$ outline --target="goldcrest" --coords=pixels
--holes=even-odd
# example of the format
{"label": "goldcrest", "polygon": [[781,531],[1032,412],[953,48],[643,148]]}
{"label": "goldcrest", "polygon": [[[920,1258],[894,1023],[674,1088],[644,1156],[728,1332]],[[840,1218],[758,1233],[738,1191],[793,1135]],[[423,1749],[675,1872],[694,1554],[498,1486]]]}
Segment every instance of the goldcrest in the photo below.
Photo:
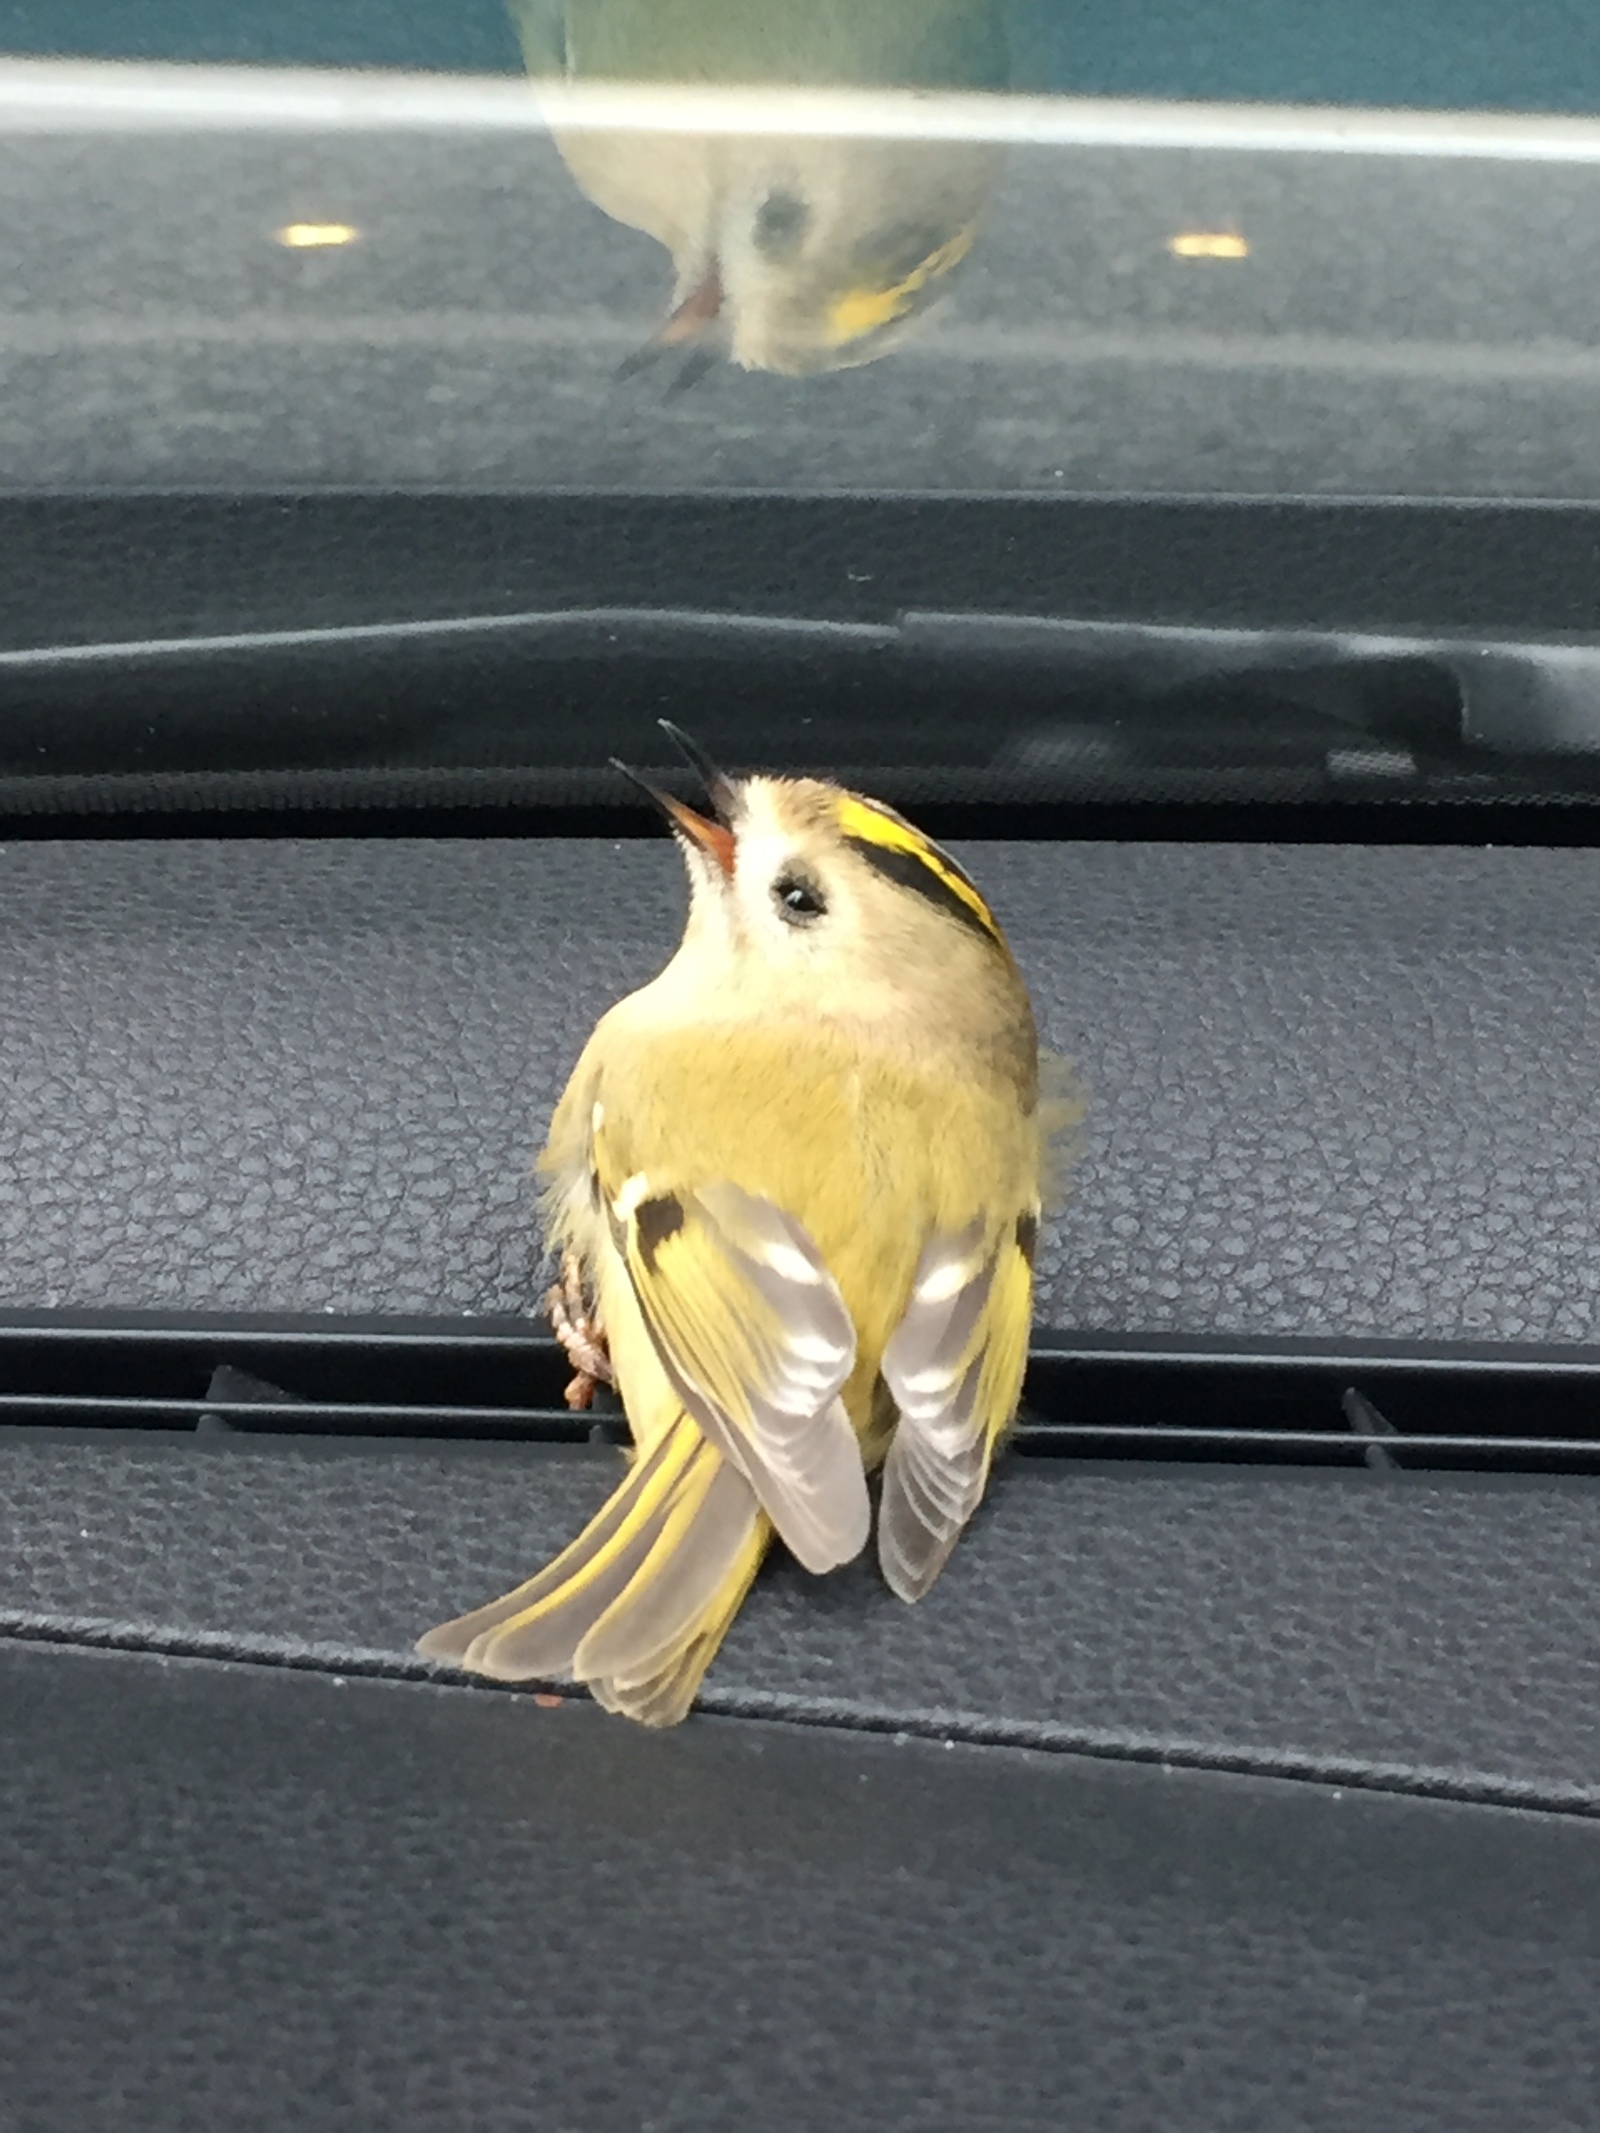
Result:
{"label": "goldcrest", "polygon": [[775,1534],[809,1572],[825,1573],[857,1557],[873,1527],[867,1475],[882,1468],[875,1546],[885,1582],[905,1602],[927,1593],[983,1495],[994,1449],[1015,1414],[1025,1366],[1051,1105],[1040,1103],[1040,1054],[1028,992],[993,912],[957,862],[888,807],[818,779],[723,776],[696,754],[709,788],[707,813],[654,790],[687,862],[690,906],[681,945],[658,977],[602,1016],[556,1109],[540,1162],[548,1240],[567,1268],[554,1319],[579,1369],[569,1399],[613,1375],[634,1439],[628,1473],[583,1533],[532,1581],[422,1638],[421,1653],[502,1680],[575,1679],[607,1708],[657,1727],[682,1720]]}
{"label": "goldcrest", "polygon": [[[784,134],[758,127],[749,133],[556,126],[555,143],[579,187],[606,214],[655,238],[671,252],[675,281],[667,316],[639,357],[681,349],[692,370],[721,357],[745,369],[803,375],[867,364],[894,348],[928,311],[972,248],[1002,167],[1001,150],[982,142]],[[998,0],[810,0],[806,6],[774,8],[768,0],[510,0],[533,78],[570,84],[615,81],[671,87],[1003,90],[1010,80],[1006,35]]]}

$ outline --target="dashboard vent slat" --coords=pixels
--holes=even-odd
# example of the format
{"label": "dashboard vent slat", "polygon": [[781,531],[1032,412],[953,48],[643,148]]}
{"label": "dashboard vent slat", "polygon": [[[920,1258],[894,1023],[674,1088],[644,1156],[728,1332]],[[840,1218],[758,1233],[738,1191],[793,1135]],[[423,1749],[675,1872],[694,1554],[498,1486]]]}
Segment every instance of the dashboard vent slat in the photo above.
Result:
{"label": "dashboard vent slat", "polygon": [[[1600,1473],[1600,1349],[1205,1339],[1040,1332],[1035,1341],[1014,1447],[1031,1457],[1353,1466],[1388,1474],[1419,1469]],[[190,1431],[209,1438],[272,1434],[577,1443],[627,1434],[617,1403],[604,1395],[584,1414],[564,1406],[565,1358],[542,1326],[518,1320],[371,1321],[12,1312],[0,1316],[0,1427]]]}

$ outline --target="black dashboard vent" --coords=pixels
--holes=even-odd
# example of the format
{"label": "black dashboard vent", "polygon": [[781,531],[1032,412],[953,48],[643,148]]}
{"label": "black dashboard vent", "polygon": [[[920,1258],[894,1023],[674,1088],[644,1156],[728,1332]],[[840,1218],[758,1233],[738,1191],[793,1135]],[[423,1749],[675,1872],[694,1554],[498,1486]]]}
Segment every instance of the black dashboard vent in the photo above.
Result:
{"label": "black dashboard vent", "polygon": [[[1040,1332],[1035,1342],[1014,1448],[1026,1456],[1129,1461],[1254,1463],[1539,1472],[1600,1472],[1600,1349],[1201,1339]],[[189,1431],[207,1438],[268,1434],[578,1443],[597,1435],[624,1442],[627,1428],[615,1400],[603,1393],[586,1413],[565,1407],[565,1359],[542,1327],[519,1320],[443,1321],[270,1319],[7,1313],[0,1321],[0,1427]]]}

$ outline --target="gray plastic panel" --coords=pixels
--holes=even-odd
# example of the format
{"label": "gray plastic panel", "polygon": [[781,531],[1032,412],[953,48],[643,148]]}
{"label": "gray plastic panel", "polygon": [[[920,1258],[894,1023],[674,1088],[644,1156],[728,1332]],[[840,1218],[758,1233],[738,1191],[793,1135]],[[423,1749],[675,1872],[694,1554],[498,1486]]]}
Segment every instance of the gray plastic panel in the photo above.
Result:
{"label": "gray plastic panel", "polygon": [[[0,1247],[7,1304],[482,1313],[532,1307],[538,1263],[526,1166],[548,1106],[594,1014],[658,963],[680,922],[679,864],[667,844],[373,842],[17,844],[1,853]],[[1593,942],[1600,937],[1600,858],[1581,852],[990,845],[963,851],[1010,925],[1051,1041],[1077,1057],[1092,1098],[1076,1189],[1041,1253],[1043,1318],[1100,1327],[1577,1339],[1591,1335],[1600,1250],[1592,1063],[1600,1050]],[[816,1587],[785,1566],[765,1580],[711,1681],[722,1706],[1185,1758],[1586,1805],[1600,1801],[1600,1633],[1594,1628],[1600,1497],[1592,1483],[1079,1470],[1016,1461],[933,1599],[903,1611],[863,1569]],[[96,1450],[20,1434],[0,1451],[4,1619],[37,1631],[403,1670],[419,1630],[527,1574],[573,1532],[606,1485],[606,1463],[524,1451],[210,1449],[107,1437]]]}
{"label": "gray plastic panel", "polygon": [[582,1708],[103,1655],[0,1651],[0,1819],[29,1836],[0,1857],[7,1960],[0,1982],[0,2092],[25,2133],[314,2127],[696,2133],[780,2123],[788,2133],[1023,2133],[1081,2123],[1111,2133],[1187,2128],[1362,2133],[1371,2127],[1551,2133],[1594,2125],[1593,2012],[1600,1986],[1600,1829],[1563,1819],[1112,1765],[710,1721],[655,1739]]}
{"label": "gray plastic panel", "polygon": [[[913,1610],[893,1599],[865,1562],[821,1581],[776,1558],[758,1583],[708,1681],[706,1709],[1323,1777],[1363,1784],[1600,1810],[1600,1483],[1136,1467],[1098,1470],[1013,1458],[933,1594]],[[573,1536],[620,1472],[617,1454],[534,1448],[163,1443],[104,1434],[93,1446],[10,1432],[0,1440],[0,1631],[251,1658],[334,1670],[424,1674],[410,1647],[421,1630],[522,1580]]]}
{"label": "gray plastic panel", "polygon": [[[935,1594],[908,1611],[863,1566],[819,1583],[780,1561],[757,1583],[689,1728],[652,1740],[579,1704],[426,1683],[409,1649],[417,1630],[523,1576],[573,1532],[616,1472],[614,1454],[505,1447],[341,1446],[15,1431],[0,1437],[0,1631],[35,1642],[0,1654],[0,1910],[0,2090],[25,2133],[230,2126],[693,2128],[1005,2127],[1570,2128],[1592,2126],[1600,1736],[1600,1485],[1010,1462]],[[455,1313],[527,1308],[537,1276],[526,1165],[549,1103],[594,1013],[671,945],[682,893],[667,846],[462,843],[17,844],[0,853],[0,1297],[6,1304]],[[1076,1189],[1044,1253],[1044,1314],[1059,1323],[1247,1332],[1589,1338],[1600,1240],[1593,1099],[1600,863],[1591,853],[986,846],[964,852],[1010,924],[1052,1042],[1076,1054],[1093,1098]],[[1580,1810],[1563,1818],[1371,1795],[1375,1787]],[[257,1660],[255,1667],[43,1648],[42,1639]]]}

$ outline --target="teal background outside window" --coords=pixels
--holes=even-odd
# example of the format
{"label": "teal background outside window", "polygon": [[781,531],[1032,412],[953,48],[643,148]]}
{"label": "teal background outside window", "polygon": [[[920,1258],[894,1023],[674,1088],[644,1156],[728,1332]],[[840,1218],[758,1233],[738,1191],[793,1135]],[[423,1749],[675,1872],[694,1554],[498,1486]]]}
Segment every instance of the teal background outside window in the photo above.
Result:
{"label": "teal background outside window", "polygon": [[[1600,113],[1600,0],[1208,0],[1013,0],[1008,11],[1016,88],[1086,94],[1509,109]],[[0,0],[0,51],[19,54],[511,72],[520,68],[516,39],[497,0],[157,0]]]}

